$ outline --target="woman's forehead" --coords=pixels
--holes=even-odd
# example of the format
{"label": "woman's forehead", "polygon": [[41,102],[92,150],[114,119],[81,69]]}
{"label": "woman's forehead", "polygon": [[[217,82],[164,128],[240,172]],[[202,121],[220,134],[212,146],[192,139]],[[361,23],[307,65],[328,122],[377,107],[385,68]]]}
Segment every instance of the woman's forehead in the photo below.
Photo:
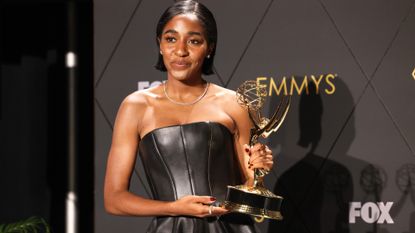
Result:
{"label": "woman's forehead", "polygon": [[184,32],[193,31],[198,32],[202,34],[205,34],[205,29],[203,25],[196,15],[195,14],[187,13],[188,14],[183,14],[177,15],[170,19],[163,29],[163,33],[174,31],[179,32]]}

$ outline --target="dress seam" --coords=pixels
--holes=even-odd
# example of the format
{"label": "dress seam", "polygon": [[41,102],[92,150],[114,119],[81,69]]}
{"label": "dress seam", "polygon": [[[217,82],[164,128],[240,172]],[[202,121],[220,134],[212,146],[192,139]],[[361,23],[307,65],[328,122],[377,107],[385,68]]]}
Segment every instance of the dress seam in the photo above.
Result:
{"label": "dress seam", "polygon": [[174,197],[176,201],[177,199],[177,190],[176,185],[172,176],[171,172],[163,158],[159,150],[157,143],[155,139],[154,134],[152,134],[153,143],[154,143],[157,154],[166,170],[168,174],[168,176],[173,187],[174,191]]}
{"label": "dress seam", "polygon": [[226,233],[228,233],[228,231],[226,227],[225,225],[224,227],[224,223],[219,219],[216,221],[220,223],[219,224],[224,231]]}
{"label": "dress seam", "polygon": [[190,166],[189,165],[189,161],[186,148],[186,141],[182,126],[180,126],[180,131],[182,140],[184,155],[185,157],[187,170],[190,183],[190,186],[192,195],[195,195],[195,191],[194,184],[192,176],[192,170]]}
{"label": "dress seam", "polygon": [[207,167],[208,165],[207,172],[208,183],[210,194],[212,197],[213,195],[211,181],[211,176],[210,178],[211,172],[211,148],[213,135],[212,131],[212,127],[211,124],[207,124],[209,125],[210,135],[209,145],[208,152],[208,162]]}
{"label": "dress seam", "polygon": [[156,196],[159,197],[159,194],[155,186],[151,180],[154,180],[152,175],[148,167],[148,166],[145,165],[142,153],[139,150],[139,156],[141,160],[143,166],[147,179],[149,185],[151,190],[151,198],[154,199],[155,199]]}
{"label": "dress seam", "polygon": [[177,219],[179,217],[173,217],[173,233],[177,233],[178,232]]}

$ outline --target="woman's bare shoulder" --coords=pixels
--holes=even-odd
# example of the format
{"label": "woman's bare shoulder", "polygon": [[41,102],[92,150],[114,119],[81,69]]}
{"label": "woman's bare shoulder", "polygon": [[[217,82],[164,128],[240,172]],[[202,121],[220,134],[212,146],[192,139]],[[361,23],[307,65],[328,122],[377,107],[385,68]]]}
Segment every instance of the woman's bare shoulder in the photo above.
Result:
{"label": "woman's bare shoulder", "polygon": [[215,90],[214,94],[218,102],[219,103],[226,107],[227,110],[230,111],[239,113],[244,111],[242,107],[239,104],[237,100],[237,96],[235,91],[218,85],[213,84],[214,86],[214,90]]}
{"label": "woman's bare shoulder", "polygon": [[248,115],[246,109],[239,104],[237,100],[237,96],[235,91],[216,85],[214,85],[215,93],[218,103],[226,109],[226,111],[232,118],[236,123],[241,122],[245,122],[246,119]]}
{"label": "woman's bare shoulder", "polygon": [[159,86],[155,86],[150,88],[134,92],[125,97],[123,101],[122,100],[122,105],[127,105],[131,107],[136,107],[141,109],[150,105],[155,100],[159,98],[160,98],[160,88]]}
{"label": "woman's bare shoulder", "polygon": [[236,94],[236,92],[230,89],[217,85],[212,83],[211,85],[215,96],[227,102],[232,101],[230,102],[235,102]]}
{"label": "woman's bare shoulder", "polygon": [[138,127],[141,123],[143,117],[151,106],[154,101],[154,99],[159,98],[159,92],[156,86],[155,88],[151,88],[144,90],[136,91],[132,93],[125,97],[120,106],[118,111],[117,118],[119,118],[121,122],[127,122]]}

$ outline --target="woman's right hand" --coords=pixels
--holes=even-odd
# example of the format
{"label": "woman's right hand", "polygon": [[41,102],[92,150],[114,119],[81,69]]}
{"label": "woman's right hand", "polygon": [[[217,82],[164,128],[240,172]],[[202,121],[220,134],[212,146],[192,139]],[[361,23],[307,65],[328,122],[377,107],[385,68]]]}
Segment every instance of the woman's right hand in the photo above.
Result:
{"label": "woman's right hand", "polygon": [[181,198],[175,201],[170,203],[171,205],[173,215],[176,216],[182,215],[200,217],[219,216],[228,213],[228,210],[224,208],[211,205],[217,200],[213,197],[209,196],[201,196],[189,195]]}

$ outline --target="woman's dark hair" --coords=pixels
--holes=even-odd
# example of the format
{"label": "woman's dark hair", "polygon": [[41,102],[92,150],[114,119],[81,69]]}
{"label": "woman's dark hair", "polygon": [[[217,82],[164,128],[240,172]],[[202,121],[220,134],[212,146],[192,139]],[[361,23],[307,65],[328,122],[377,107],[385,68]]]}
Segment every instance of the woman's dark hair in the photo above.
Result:
{"label": "woman's dark hair", "polygon": [[[202,24],[206,32],[208,46],[212,48],[209,58],[205,58],[202,67],[202,73],[206,75],[214,74],[212,68],[216,49],[217,39],[217,29],[216,22],[213,15],[207,7],[202,4],[192,0],[187,0],[183,1],[178,1],[168,8],[166,10],[161,16],[157,25],[156,34],[157,38],[156,38],[158,47],[160,47],[159,39],[161,39],[161,35],[166,24],[174,17],[178,15],[191,13],[195,15]],[[161,71],[166,71],[166,68],[164,64],[162,55],[159,53],[157,63],[155,66],[155,68]]]}

